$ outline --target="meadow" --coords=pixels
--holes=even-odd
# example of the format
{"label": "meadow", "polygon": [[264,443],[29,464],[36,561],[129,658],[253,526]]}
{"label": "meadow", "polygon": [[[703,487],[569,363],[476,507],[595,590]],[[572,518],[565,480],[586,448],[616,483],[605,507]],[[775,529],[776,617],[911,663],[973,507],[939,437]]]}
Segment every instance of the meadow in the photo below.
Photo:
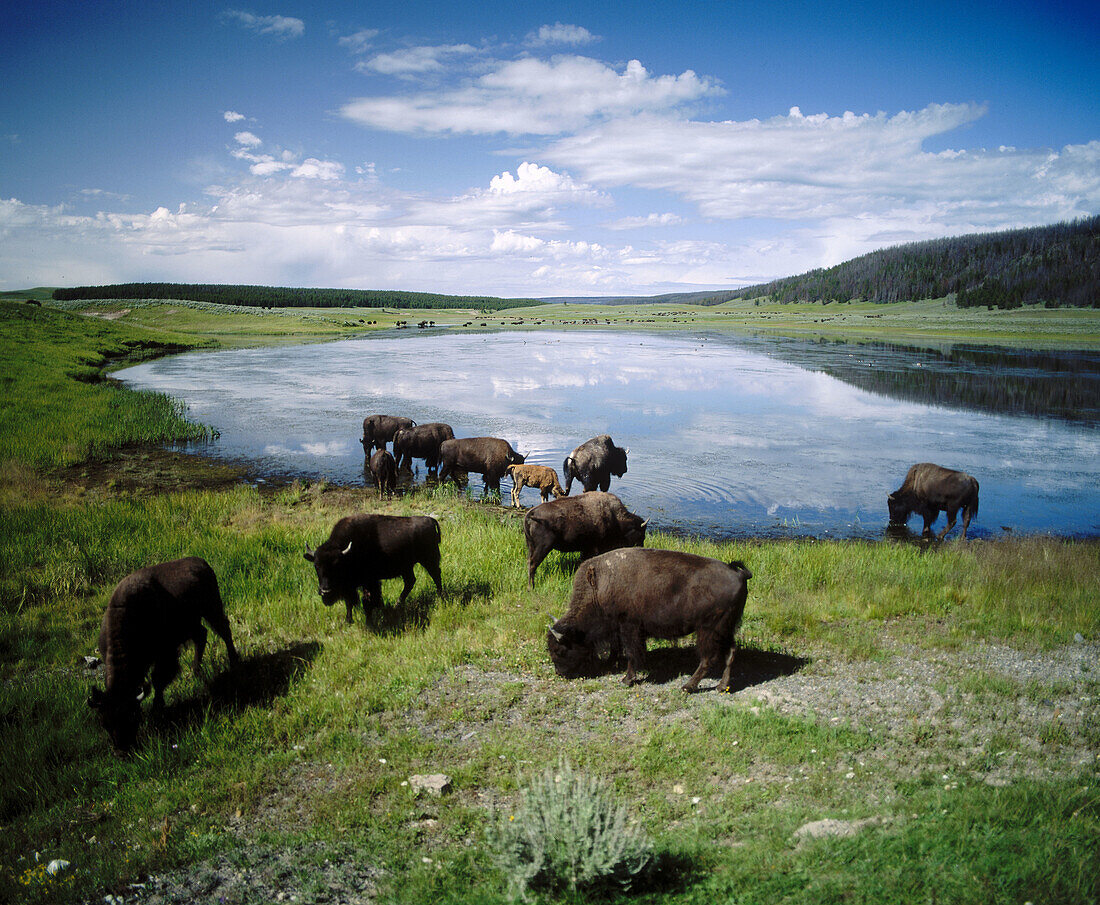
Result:
{"label": "meadow", "polygon": [[[651,645],[646,682],[625,689],[617,673],[571,682],[555,676],[546,653],[545,626],[564,611],[577,558],[551,553],[528,590],[519,512],[447,488],[422,488],[391,501],[372,490],[296,482],[260,490],[184,455],[153,453],[163,444],[205,436],[170,399],[127,392],[103,378],[113,364],[190,347],[324,338],[421,317],[394,312],[323,315],[223,312],[180,305],[95,306],[97,316],[0,302],[0,343],[6,363],[0,421],[0,737],[6,765],[0,780],[0,900],[27,902],[127,901],[506,902],[509,880],[492,850],[490,827],[497,816],[517,814],[532,777],[563,762],[604,779],[634,825],[651,839],[658,867],[628,892],[604,888],[601,900],[627,902],[1095,902],[1100,896],[1100,544],[1039,537],[936,545],[805,541],[722,543],[652,534],[646,544],[745,561],[753,571],[733,694],[683,696],[678,685],[695,666],[691,643]],[[216,568],[242,664],[229,675],[223,645],[212,636],[201,680],[186,669],[168,691],[166,712],[148,719],[135,755],[116,758],[84,701],[101,676],[87,667],[104,607],[118,579],[141,565],[189,554],[204,556]],[[406,610],[346,626],[341,607],[322,607],[303,549],[322,541],[337,518],[358,510],[433,515],[442,522],[444,598],[421,570]],[[760,315],[746,305],[735,313],[597,309],[601,320],[694,326]],[[1096,342],[1069,312],[1051,311],[1042,335],[1080,346]],[[1026,342],[1026,330],[989,314],[959,328],[966,337],[998,330],[1003,342]],[[412,776],[439,773],[451,779],[441,797],[415,793]],[[546,889],[532,893],[541,901],[591,901],[588,893]],[[890,306],[874,307],[899,332],[921,332]],[[540,308],[491,320],[572,319]],[[467,323],[474,312],[431,313],[439,322]],[[787,310],[786,330],[816,329]],[[401,585],[387,581],[383,594],[394,602]],[[927,335],[949,336],[946,318]]]}

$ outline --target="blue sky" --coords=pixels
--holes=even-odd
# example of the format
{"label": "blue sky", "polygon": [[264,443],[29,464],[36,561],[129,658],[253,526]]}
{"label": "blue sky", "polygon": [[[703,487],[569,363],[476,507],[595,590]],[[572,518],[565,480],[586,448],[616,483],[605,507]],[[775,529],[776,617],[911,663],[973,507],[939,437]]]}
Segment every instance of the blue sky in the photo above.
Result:
{"label": "blue sky", "polygon": [[827,265],[897,242],[1056,222],[1100,211],[1100,4],[1055,2],[882,4],[749,2],[474,4],[431,2],[43,2],[4,5],[0,23],[0,289],[131,281],[184,281],[397,289],[511,296],[650,294],[734,287]]}

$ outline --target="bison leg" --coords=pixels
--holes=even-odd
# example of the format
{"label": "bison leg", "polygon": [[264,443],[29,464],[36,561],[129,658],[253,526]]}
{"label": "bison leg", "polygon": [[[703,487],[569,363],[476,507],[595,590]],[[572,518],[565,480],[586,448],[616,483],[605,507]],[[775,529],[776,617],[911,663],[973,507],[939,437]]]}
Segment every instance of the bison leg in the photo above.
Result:
{"label": "bison leg", "polygon": [[[700,660],[697,668],[686,684],[681,689],[689,694],[696,690],[701,679],[707,675],[713,663],[718,657],[720,653],[720,643],[715,633],[711,632],[702,632],[697,635],[697,650]],[[727,670],[731,664],[727,657]]]}
{"label": "bison leg", "polygon": [[542,502],[548,502],[550,497],[550,487],[542,487],[541,490],[541,496]]}
{"label": "bison leg", "polygon": [[538,567],[548,554],[551,546],[536,545],[528,547],[528,557],[527,561],[529,577],[529,587],[533,588],[534,584],[534,574]]}
{"label": "bison leg", "polygon": [[730,646],[721,680],[718,685],[716,690],[720,693],[728,692],[729,690],[732,668],[737,651],[737,646],[735,641]]}
{"label": "bison leg", "polygon": [[646,636],[639,626],[635,625],[624,624],[620,631],[620,639],[622,650],[627,662],[626,672],[622,680],[623,684],[631,687],[637,680],[636,671],[643,667],[646,649]]}
{"label": "bison leg", "polygon": [[193,634],[194,648],[193,672],[196,677],[200,674],[201,664],[202,658],[204,654],[207,642],[207,632],[201,624],[196,626]]}
{"label": "bison leg", "polygon": [[402,575],[404,582],[403,589],[399,599],[399,605],[404,603],[415,583],[415,575],[413,567],[411,565],[406,572]]}
{"label": "bison leg", "polygon": [[[236,665],[239,661],[239,656],[232,639],[228,620],[220,606],[216,612],[208,614],[204,617],[213,630],[222,640],[226,646],[228,659],[231,665]],[[196,655],[196,663],[198,658]]]}
{"label": "bison leg", "polygon": [[439,596],[443,598],[443,588],[441,578],[441,571],[440,558],[437,556],[421,562],[421,564],[435,583]]}
{"label": "bison leg", "polygon": [[511,492],[511,500],[514,508],[519,508],[520,506],[519,500],[520,492],[524,485],[522,481],[515,478]]}
{"label": "bison leg", "polygon": [[159,709],[164,706],[164,690],[173,680],[179,672],[178,650],[163,651],[155,662],[151,677],[154,693],[153,707]]}
{"label": "bison leg", "polygon": [[938,534],[937,539],[942,540],[954,527],[956,523],[958,509],[950,509],[945,511],[947,519],[947,523],[944,529]]}
{"label": "bison leg", "polygon": [[973,513],[970,507],[968,506],[963,508],[963,517],[961,533],[961,538],[965,541],[967,532]]}

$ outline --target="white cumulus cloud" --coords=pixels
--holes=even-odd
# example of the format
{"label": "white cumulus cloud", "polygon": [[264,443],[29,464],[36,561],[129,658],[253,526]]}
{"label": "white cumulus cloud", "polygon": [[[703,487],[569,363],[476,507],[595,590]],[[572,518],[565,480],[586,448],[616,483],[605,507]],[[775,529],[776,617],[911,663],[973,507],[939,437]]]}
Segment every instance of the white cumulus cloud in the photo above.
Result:
{"label": "white cumulus cloud", "polygon": [[553,44],[560,44],[579,45],[591,43],[599,39],[586,29],[580,26],[559,23],[552,25],[543,25],[537,31],[527,36],[527,43],[532,46],[541,46]]}
{"label": "white cumulus cloud", "polygon": [[248,30],[280,40],[286,40],[300,37],[304,34],[305,26],[301,19],[279,15],[256,15],[247,11],[232,9],[227,9],[223,14],[226,19],[235,21]]}
{"label": "white cumulus cloud", "polygon": [[244,115],[234,111],[226,110],[223,114],[224,120],[229,123],[233,123],[241,121],[245,119]]}

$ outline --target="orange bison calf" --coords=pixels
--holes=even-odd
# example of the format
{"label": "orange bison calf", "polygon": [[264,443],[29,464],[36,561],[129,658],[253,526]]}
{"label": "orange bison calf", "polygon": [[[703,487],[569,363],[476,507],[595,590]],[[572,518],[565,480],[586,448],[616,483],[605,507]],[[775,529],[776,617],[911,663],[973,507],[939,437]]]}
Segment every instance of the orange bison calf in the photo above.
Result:
{"label": "orange bison calf", "polygon": [[520,492],[525,485],[538,489],[541,493],[542,501],[547,502],[552,492],[556,499],[566,496],[565,492],[560,485],[557,474],[552,467],[533,464],[516,464],[507,466],[507,473],[513,482],[511,497],[513,507],[518,508]]}

